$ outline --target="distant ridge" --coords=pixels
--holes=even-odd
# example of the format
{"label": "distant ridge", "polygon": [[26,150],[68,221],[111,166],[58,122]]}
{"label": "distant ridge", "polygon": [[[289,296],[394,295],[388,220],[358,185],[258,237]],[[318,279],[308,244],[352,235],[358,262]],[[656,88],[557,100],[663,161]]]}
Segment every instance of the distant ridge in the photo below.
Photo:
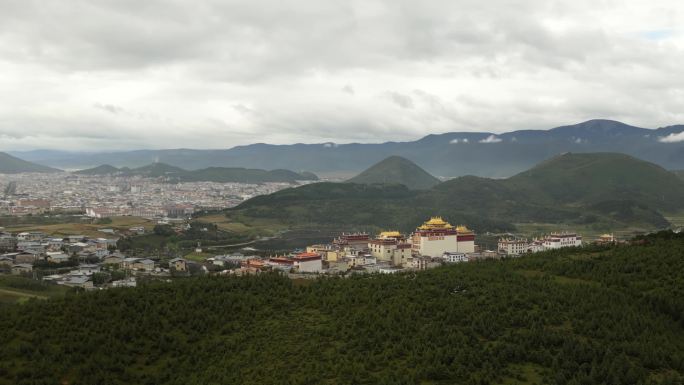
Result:
{"label": "distant ridge", "polygon": [[544,160],[561,153],[621,152],[657,164],[667,169],[678,170],[684,169],[684,142],[680,135],[684,130],[684,124],[653,129],[642,128],[611,120],[597,119],[544,130],[519,130],[498,134],[491,132],[449,132],[441,134],[432,134],[416,140],[402,142],[334,144],[328,143],[279,145],[257,144],[238,146],[228,149],[201,150],[185,149],[145,150],[105,153],[71,153],[55,151],[33,151],[12,154],[30,161],[65,168],[91,167],[100,164],[109,164],[119,167],[138,167],[157,161],[186,169],[200,169],[217,166],[238,168],[308,170],[320,175],[327,173],[353,175],[392,155],[419,161],[421,167],[431,174],[440,177],[454,177],[468,175],[496,178],[509,177],[526,170]]}
{"label": "distant ridge", "polygon": [[109,165],[102,165],[97,167],[73,172],[82,175],[109,175],[138,176],[154,178],[164,177],[173,180],[189,182],[194,181],[204,181],[224,183],[254,183],[277,182],[293,183],[297,181],[312,180],[318,180],[317,176],[311,172],[298,173],[288,170],[279,169],[270,171],[254,169],[238,168],[212,167],[190,171],[163,163],[157,162],[146,166],[135,168],[119,168]]}
{"label": "distant ridge", "polygon": [[401,184],[413,190],[421,190],[428,189],[440,183],[440,180],[430,174],[409,160],[399,156],[390,156],[367,169],[358,175],[348,180],[349,183],[370,184]]}
{"label": "distant ridge", "polygon": [[107,164],[99,166],[93,168],[80,170],[72,172],[75,174],[84,175],[107,175],[114,174],[121,171],[119,169],[110,165]]}
{"label": "distant ridge", "polygon": [[4,174],[27,173],[49,173],[60,172],[61,170],[26,161],[6,153],[0,151],[0,173]]}

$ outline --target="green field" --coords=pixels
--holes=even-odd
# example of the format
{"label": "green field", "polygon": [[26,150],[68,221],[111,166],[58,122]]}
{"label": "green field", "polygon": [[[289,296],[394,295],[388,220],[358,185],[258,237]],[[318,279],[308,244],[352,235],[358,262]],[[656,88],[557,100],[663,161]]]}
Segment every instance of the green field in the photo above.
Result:
{"label": "green field", "polygon": [[114,229],[120,231],[126,231],[131,227],[144,226],[147,231],[151,231],[155,224],[154,221],[142,218],[125,216],[127,217],[111,217],[112,222],[107,224],[75,223],[41,224],[40,223],[32,224],[10,225],[6,226],[6,231],[16,232],[35,231],[41,231],[51,235],[65,236],[68,235],[82,235],[95,238],[106,238],[112,235],[103,233],[97,230],[104,229]]}
{"label": "green field", "polygon": [[44,299],[61,297],[70,289],[66,287],[45,283],[28,278],[16,276],[0,276],[0,303],[4,303],[8,304],[15,303],[22,303],[27,301],[32,298],[39,299]]}

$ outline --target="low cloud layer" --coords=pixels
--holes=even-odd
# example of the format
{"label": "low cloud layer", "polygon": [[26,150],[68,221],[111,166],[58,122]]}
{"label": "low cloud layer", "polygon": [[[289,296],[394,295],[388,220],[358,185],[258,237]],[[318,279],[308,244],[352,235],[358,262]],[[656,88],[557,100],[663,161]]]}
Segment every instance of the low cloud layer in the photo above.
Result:
{"label": "low cloud layer", "polygon": [[681,133],[675,133],[662,137],[658,139],[660,142],[667,143],[671,143],[684,142],[684,132],[679,132]]}
{"label": "low cloud layer", "polygon": [[[0,2],[0,150],[44,148],[83,150],[186,147],[223,148],[257,142],[281,143],[370,142],[415,139],[431,133],[481,131],[500,133],[517,129],[547,128],[597,118],[615,119],[647,128],[684,122],[684,72],[679,68],[684,60],[684,5],[680,1],[614,0],[600,1],[522,0],[485,2],[472,0],[448,1],[386,0],[300,1],[171,0],[67,1],[7,0]],[[671,136],[660,141],[680,141],[681,137]]]}
{"label": "low cloud layer", "polygon": [[502,139],[497,137],[494,135],[490,135],[486,138],[478,141],[480,142],[478,143],[499,143],[503,140]]}

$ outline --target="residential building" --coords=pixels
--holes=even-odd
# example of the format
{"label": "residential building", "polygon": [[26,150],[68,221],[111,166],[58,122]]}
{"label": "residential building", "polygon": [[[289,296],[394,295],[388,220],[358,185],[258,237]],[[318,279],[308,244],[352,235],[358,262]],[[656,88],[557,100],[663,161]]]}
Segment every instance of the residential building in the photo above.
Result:
{"label": "residential building", "polygon": [[381,232],[375,239],[368,242],[368,248],[372,256],[376,258],[379,261],[387,261],[396,266],[404,266],[410,258],[412,254],[412,249],[411,245],[402,234],[396,231]]}
{"label": "residential building", "polygon": [[33,265],[28,263],[19,263],[12,266],[12,270],[11,271],[13,275],[19,275],[32,272],[33,269]]}
{"label": "residential building", "polygon": [[442,259],[447,263],[453,263],[468,262],[469,260],[468,256],[464,253],[458,253],[446,252],[442,255]]}
{"label": "residential building", "polygon": [[169,261],[169,267],[174,270],[177,271],[187,271],[187,262],[185,259],[181,258],[175,258]]}
{"label": "residential building", "polygon": [[518,255],[526,253],[530,251],[529,249],[530,243],[527,239],[513,238],[502,238],[498,240],[498,249],[499,253],[509,255]]}
{"label": "residential building", "polygon": [[303,273],[317,273],[322,271],[322,258],[320,254],[316,253],[301,253],[296,255],[293,259],[294,263],[294,267],[298,272]]}

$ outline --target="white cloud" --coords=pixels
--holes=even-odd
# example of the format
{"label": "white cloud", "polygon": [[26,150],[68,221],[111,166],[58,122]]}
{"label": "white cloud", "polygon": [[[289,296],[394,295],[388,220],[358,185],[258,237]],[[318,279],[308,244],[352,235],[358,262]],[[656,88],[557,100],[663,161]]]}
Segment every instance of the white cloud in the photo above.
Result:
{"label": "white cloud", "polygon": [[469,143],[469,139],[465,138],[459,139],[460,138],[455,138],[450,141],[450,144],[467,143]]}
{"label": "white cloud", "polygon": [[494,135],[489,135],[488,137],[479,141],[479,143],[498,143],[502,141],[502,139],[497,137]]}
{"label": "white cloud", "polygon": [[497,0],[423,1],[359,0],[278,2],[274,0],[73,1],[0,0],[0,150],[43,148],[82,150],[173,147],[222,148],[257,142],[281,143],[370,142],[416,139],[431,133],[484,131],[498,133],[520,129],[547,128],[597,118],[610,118],[645,127],[658,127],[684,122],[684,74],[679,67],[684,60],[684,3],[679,0],[637,0],[625,1]]}
{"label": "white cloud", "polygon": [[684,142],[684,132],[679,132],[681,133],[673,133],[664,137],[661,137],[657,140],[660,142],[667,143],[671,143]]}

